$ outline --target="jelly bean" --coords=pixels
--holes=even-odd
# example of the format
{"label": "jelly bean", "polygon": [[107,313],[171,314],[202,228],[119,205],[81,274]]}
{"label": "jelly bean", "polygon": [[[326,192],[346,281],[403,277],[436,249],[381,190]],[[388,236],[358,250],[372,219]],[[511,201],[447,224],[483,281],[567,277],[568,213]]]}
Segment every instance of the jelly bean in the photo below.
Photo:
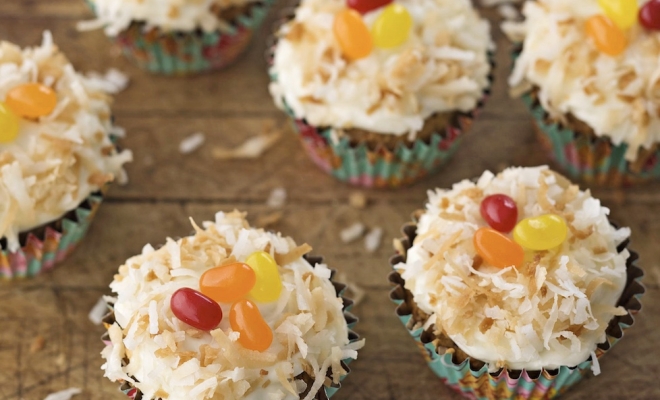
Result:
{"label": "jelly bean", "polygon": [[171,310],[177,318],[189,325],[200,330],[209,331],[217,327],[221,322],[223,315],[222,310],[216,302],[203,294],[191,288],[182,288],[173,293],[170,303]]}
{"label": "jelly bean", "polygon": [[347,7],[355,10],[362,14],[365,14],[369,12],[385,6],[391,3],[394,0],[347,0]]}
{"label": "jelly bean", "polygon": [[637,19],[639,9],[637,0],[597,0],[604,12],[616,25],[625,30],[633,26]]}
{"label": "jelly bean", "polygon": [[29,83],[11,88],[7,94],[6,101],[7,106],[19,116],[27,118],[36,118],[50,114],[54,109],[57,103],[57,95],[52,89],[44,85],[37,83]]}
{"label": "jelly bean", "polygon": [[361,16],[357,11],[351,9],[347,9],[338,13],[335,18],[333,28],[334,35],[338,41],[344,55],[350,60],[357,60],[367,56],[373,51],[373,43],[371,35]]}
{"label": "jelly bean", "polygon": [[282,289],[282,285],[277,264],[270,254],[262,251],[259,251],[252,254],[247,258],[246,263],[254,270],[256,277],[256,282],[249,294],[254,300],[261,302],[271,302],[278,299]]}
{"label": "jelly bean", "polygon": [[480,208],[481,215],[492,228],[500,232],[508,233],[514,228],[517,222],[518,212],[517,206],[514,200],[508,196],[503,194],[494,194],[486,197],[482,202]]}
{"label": "jelly bean", "polygon": [[660,30],[660,0],[650,0],[640,9],[639,16],[639,20],[642,26],[650,30]]}
{"label": "jelly bean", "polygon": [[232,303],[246,296],[254,286],[256,281],[256,276],[254,270],[246,264],[240,263],[234,263],[227,265],[218,267],[207,270],[200,278],[200,291],[205,295],[219,303]]}
{"label": "jelly bean", "polygon": [[413,22],[412,17],[405,7],[399,4],[391,4],[385,8],[375,22],[372,28],[372,32],[374,44],[378,47],[387,49],[397,47],[405,43],[412,28]]}
{"label": "jelly bean", "polygon": [[17,116],[2,102],[0,102],[0,144],[5,143],[9,143],[16,139],[18,135],[19,129],[19,120]]}
{"label": "jelly bean", "polygon": [[565,220],[558,215],[548,214],[537,217],[532,217],[522,220],[514,229],[513,233],[515,241],[525,248],[538,251],[552,249],[562,244],[566,238],[568,233],[568,229]]}
{"label": "jelly bean", "polygon": [[238,342],[247,349],[263,352],[269,348],[273,340],[273,333],[271,328],[265,321],[256,305],[252,302],[246,299],[242,299],[232,305],[230,311],[230,325],[233,330],[240,333]]}
{"label": "jelly bean", "polygon": [[626,49],[627,41],[625,34],[615,23],[608,18],[602,15],[597,15],[588,19],[586,23],[585,28],[587,35],[592,38],[595,45],[601,52],[612,56],[616,56],[620,54]]}
{"label": "jelly bean", "polygon": [[521,246],[501,233],[491,228],[484,227],[477,230],[474,236],[473,241],[477,253],[481,256],[485,263],[500,268],[504,268],[512,266],[516,267],[521,266],[524,261],[524,251]]}

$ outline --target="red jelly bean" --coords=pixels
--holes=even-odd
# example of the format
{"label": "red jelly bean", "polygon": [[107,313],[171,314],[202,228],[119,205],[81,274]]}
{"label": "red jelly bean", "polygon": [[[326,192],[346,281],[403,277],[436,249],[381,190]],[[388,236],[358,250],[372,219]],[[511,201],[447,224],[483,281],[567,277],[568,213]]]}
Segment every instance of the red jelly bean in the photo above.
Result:
{"label": "red jelly bean", "polygon": [[362,14],[365,14],[369,12],[385,6],[393,2],[393,0],[347,0],[347,7],[351,8],[357,11]]}
{"label": "red jelly bean", "polygon": [[183,288],[178,290],[172,295],[170,304],[172,311],[177,318],[189,325],[195,328],[205,331],[209,331],[217,327],[221,322],[223,315],[222,310],[218,304],[210,298],[199,292],[190,288]]}
{"label": "red jelly bean", "polygon": [[660,30],[660,0],[650,0],[640,9],[639,14],[639,20],[641,25],[650,30]]}
{"label": "red jelly bean", "polygon": [[482,202],[480,208],[481,215],[492,228],[500,232],[508,233],[514,228],[517,222],[518,214],[517,206],[514,200],[508,196],[503,194],[494,194],[486,197]]}

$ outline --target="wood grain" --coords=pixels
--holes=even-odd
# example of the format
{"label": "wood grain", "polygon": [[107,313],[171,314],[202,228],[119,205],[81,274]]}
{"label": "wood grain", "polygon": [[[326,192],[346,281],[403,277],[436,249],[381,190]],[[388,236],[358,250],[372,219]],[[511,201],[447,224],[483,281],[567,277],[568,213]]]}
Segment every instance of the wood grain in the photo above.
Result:
{"label": "wood grain", "polygon": [[[492,97],[453,161],[440,173],[406,189],[394,191],[364,191],[370,202],[364,211],[348,206],[348,195],[358,190],[341,184],[315,168],[301,150],[284,117],[273,105],[267,90],[265,39],[278,11],[274,12],[248,53],[235,65],[224,71],[191,78],[166,78],[148,75],[126,62],[101,32],[78,33],[74,23],[91,15],[81,0],[0,0],[0,38],[26,45],[38,44],[43,30],[47,28],[80,71],[118,68],[131,76],[131,87],[117,96],[114,109],[117,122],[129,132],[121,145],[134,151],[135,160],[128,168],[130,184],[112,188],[81,248],[53,272],[32,280],[0,285],[0,400],[42,400],[49,393],[71,387],[80,387],[84,393],[76,398],[92,400],[123,400],[115,385],[103,378],[100,370],[103,328],[90,324],[86,315],[101,295],[108,294],[108,285],[118,266],[146,243],[162,244],[166,237],[181,237],[191,232],[188,216],[200,221],[213,218],[214,212],[236,208],[248,211],[252,222],[272,211],[264,204],[272,189],[283,186],[289,193],[282,220],[272,227],[310,244],[346,282],[362,288],[367,294],[355,310],[361,320],[356,330],[369,341],[336,399],[362,400],[459,399],[428,370],[414,343],[394,315],[394,306],[389,302],[387,277],[391,241],[412,212],[423,205],[427,190],[479,175],[485,169],[498,170],[508,165],[535,165],[549,162],[532,135],[530,121],[521,103],[507,96],[506,79],[510,66],[510,46],[495,27],[497,68]],[[612,210],[612,218],[633,228],[633,248],[641,253],[641,265],[647,270],[645,306],[634,327],[602,361],[603,376],[586,379],[565,397],[571,399],[660,399],[660,358],[658,326],[660,322],[660,251],[656,234],[660,229],[660,183],[623,190],[594,188],[594,193]],[[268,152],[257,160],[221,161],[212,158],[212,149],[217,146],[230,147],[264,131],[264,125],[282,126],[285,136]],[[339,231],[357,221],[384,229],[384,241],[374,254],[366,253],[362,240],[347,244],[340,242]],[[197,131],[206,133],[206,144],[193,154],[181,155],[177,146],[184,137]],[[30,354],[32,343],[40,336],[45,339],[43,349]],[[497,14],[491,10],[485,12],[496,26]]]}

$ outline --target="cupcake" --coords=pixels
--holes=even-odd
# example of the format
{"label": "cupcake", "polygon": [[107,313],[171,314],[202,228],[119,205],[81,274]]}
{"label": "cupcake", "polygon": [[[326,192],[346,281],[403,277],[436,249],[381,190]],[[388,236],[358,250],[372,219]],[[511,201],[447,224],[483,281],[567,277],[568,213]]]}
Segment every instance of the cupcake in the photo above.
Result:
{"label": "cupcake", "polygon": [[524,23],[505,23],[504,29],[512,39],[522,43],[510,81],[516,94],[520,94],[532,114],[536,131],[542,142],[562,169],[575,178],[602,185],[622,185],[660,177],[660,165],[658,161],[658,143],[660,139],[660,76],[657,61],[660,51],[656,43],[660,38],[660,3],[656,0],[619,0],[607,2],[595,0],[540,0],[526,2],[523,7]]}
{"label": "cupcake", "polygon": [[67,256],[84,236],[109,183],[115,180],[126,180],[122,165],[132,159],[129,151],[118,151],[113,143],[114,134],[122,131],[113,127],[110,107],[112,100],[98,83],[77,73],[67,59],[53,43],[50,33],[46,32],[40,47],[22,49],[8,42],[0,41],[0,280],[32,276],[49,269]]}
{"label": "cupcake", "polygon": [[304,148],[315,163],[340,180],[367,187],[395,187],[410,183],[434,171],[451,157],[483,102],[491,84],[489,51],[492,47],[488,22],[480,18],[469,0],[404,0],[386,1],[302,0],[292,16],[275,33],[270,58],[270,91],[277,106],[290,116]]}
{"label": "cupcake", "polygon": [[350,329],[356,320],[348,311],[352,302],[341,297],[345,286],[332,281],[333,272],[319,259],[305,256],[312,248],[306,243],[298,247],[291,238],[249,227],[244,214],[236,211],[228,214],[218,212],[215,222],[206,222],[203,229],[194,224],[195,234],[175,241],[170,239],[158,251],[147,244],[141,254],[131,258],[121,267],[110,286],[115,297],[108,299],[112,312],[106,319],[106,346],[103,352],[105,377],[122,384],[122,389],[130,398],[182,400],[225,399],[266,399],[297,400],[326,399],[334,394],[349,371],[347,364],[356,357],[363,343]]}
{"label": "cupcake", "polygon": [[607,218],[609,211],[587,191],[583,191],[546,167],[510,168],[496,175],[486,171],[477,181],[462,181],[449,189],[430,192],[426,209],[418,213],[415,222],[403,228],[407,237],[398,242],[398,255],[391,260],[394,271],[389,279],[397,286],[390,296],[398,305],[397,314],[417,342],[433,371],[449,386],[467,397],[475,399],[550,399],[564,392],[591,370],[597,375],[600,370],[600,360],[634,322],[633,316],[641,309],[639,299],[645,290],[639,283],[643,272],[634,264],[638,256],[627,248],[630,229],[616,227]]}
{"label": "cupcake", "polygon": [[140,67],[151,72],[169,75],[185,75],[217,69],[227,66],[237,59],[248,46],[253,35],[260,25],[274,0],[87,0],[96,15],[97,19],[79,24],[80,29],[85,30],[103,27],[107,35],[116,41],[126,56]]}

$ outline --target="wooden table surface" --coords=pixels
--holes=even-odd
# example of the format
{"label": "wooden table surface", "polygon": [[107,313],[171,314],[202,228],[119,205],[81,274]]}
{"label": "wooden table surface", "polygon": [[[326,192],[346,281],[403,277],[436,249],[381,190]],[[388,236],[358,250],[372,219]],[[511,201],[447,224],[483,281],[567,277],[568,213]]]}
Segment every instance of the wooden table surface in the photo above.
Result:
{"label": "wooden table surface", "polygon": [[[357,191],[320,172],[307,158],[268,94],[264,42],[278,10],[274,11],[245,57],[227,70],[191,78],[165,78],[144,73],[119,56],[102,32],[78,33],[75,28],[76,21],[91,17],[82,0],[1,0],[0,5],[0,38],[25,46],[39,44],[43,30],[51,30],[57,43],[80,71],[104,71],[111,66],[131,76],[131,87],[117,96],[114,108],[117,123],[129,132],[121,144],[134,152],[134,162],[126,167],[131,181],[125,186],[113,186],[92,227],[79,249],[53,272],[28,281],[0,285],[0,399],[43,400],[49,393],[75,386],[84,390],[76,399],[123,399],[115,384],[102,377],[100,354],[102,327],[93,325],[86,316],[101,295],[109,293],[108,285],[119,264],[140,251],[144,243],[161,244],[167,236],[178,237],[190,234],[189,215],[198,221],[212,219],[216,210],[246,209],[253,222],[272,211],[265,204],[273,188],[285,187],[288,195],[282,220],[272,227],[314,247],[347,283],[359,286],[366,295],[354,310],[361,320],[356,329],[368,342],[336,399],[364,400],[459,399],[428,370],[412,339],[394,315],[394,307],[388,298],[388,258],[392,252],[391,242],[412,211],[424,205],[427,188],[446,187],[459,180],[479,175],[484,169],[499,170],[508,165],[536,165],[549,162],[533,137],[530,120],[520,102],[509,98],[506,89],[510,47],[494,23],[498,65],[493,95],[454,159],[440,173],[409,188],[392,191],[362,191],[370,200],[367,208],[359,211],[348,204],[349,195]],[[626,338],[601,360],[602,375],[586,379],[566,395],[567,399],[660,399],[660,336],[657,331],[660,324],[660,251],[656,234],[660,229],[660,184],[622,190],[594,189],[594,193],[612,210],[612,218],[633,228],[632,247],[640,252],[647,293],[643,299],[643,309]],[[285,125],[286,133],[271,150],[257,160],[221,161],[212,158],[211,149],[216,146],[233,147],[262,132],[264,124]],[[363,240],[343,245],[338,232],[357,221],[384,229],[384,240],[375,254],[366,253]],[[177,148],[181,140],[198,130],[206,134],[206,144],[193,154],[181,155]],[[35,352],[30,349],[39,336],[45,339],[43,348]],[[495,23],[498,19],[497,12],[483,11]]]}

